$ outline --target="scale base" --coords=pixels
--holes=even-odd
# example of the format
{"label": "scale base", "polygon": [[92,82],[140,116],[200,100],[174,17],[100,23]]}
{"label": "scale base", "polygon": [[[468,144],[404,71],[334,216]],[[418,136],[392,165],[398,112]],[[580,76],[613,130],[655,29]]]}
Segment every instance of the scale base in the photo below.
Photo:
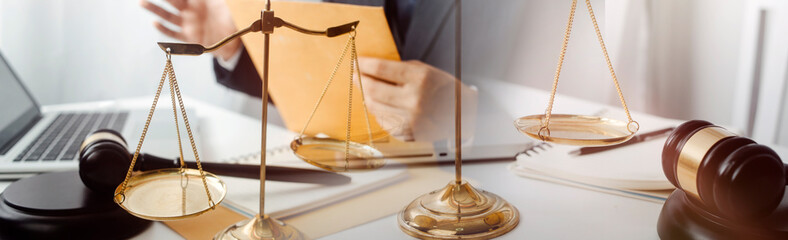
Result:
{"label": "scale base", "polygon": [[242,221],[228,227],[214,237],[214,239],[219,240],[285,240],[289,239],[294,240],[298,240],[305,239],[303,235],[297,230],[291,226],[265,215],[261,218],[258,214],[253,218]]}
{"label": "scale base", "polygon": [[519,222],[519,213],[517,209],[502,198],[494,194],[482,190],[478,190],[465,181],[458,184],[453,180],[445,187],[421,196],[409,204],[398,216],[398,222],[401,229],[410,236],[422,239],[487,239],[500,236],[514,229]]}

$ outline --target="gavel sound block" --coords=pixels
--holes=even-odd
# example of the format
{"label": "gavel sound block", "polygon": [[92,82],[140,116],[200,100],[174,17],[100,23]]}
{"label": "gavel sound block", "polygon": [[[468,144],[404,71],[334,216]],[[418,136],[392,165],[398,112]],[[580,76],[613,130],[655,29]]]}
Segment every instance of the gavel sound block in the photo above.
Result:
{"label": "gavel sound block", "polygon": [[96,192],[89,189],[84,185],[76,170],[72,171],[47,173],[19,180],[8,186],[0,196],[0,239],[123,239],[132,237],[150,226],[151,222],[133,216],[121,208],[111,200],[111,195]]}

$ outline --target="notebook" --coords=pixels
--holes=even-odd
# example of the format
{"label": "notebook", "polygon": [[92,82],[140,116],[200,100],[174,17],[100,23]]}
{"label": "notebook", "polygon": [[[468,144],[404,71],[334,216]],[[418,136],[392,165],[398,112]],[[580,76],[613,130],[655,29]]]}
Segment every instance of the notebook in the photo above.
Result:
{"label": "notebook", "polygon": [[[664,143],[668,136],[663,136],[627,146],[591,154],[574,156],[568,153],[581,147],[543,143],[537,143],[527,150],[517,155],[516,162],[509,166],[509,170],[519,176],[559,183],[593,190],[651,201],[664,201],[675,187],[668,181],[663,172],[661,156]],[[679,125],[682,121],[662,118],[645,114],[634,114],[641,126],[639,133],[643,133],[655,130]]]}
{"label": "notebook", "polygon": [[[391,165],[384,165],[383,168],[368,171],[340,173],[351,177],[351,183],[342,185],[328,186],[316,184],[266,181],[266,213],[272,217],[285,218],[303,213],[393,184],[406,180],[408,176],[407,169]],[[297,134],[277,125],[269,124],[267,128],[267,136],[266,165],[313,169],[319,169],[297,157],[289,147],[290,142]],[[247,179],[222,176],[222,180],[227,184],[228,192],[223,204],[250,217],[259,211],[260,184],[258,179]],[[252,151],[246,154],[241,154],[218,161],[227,163],[260,165],[260,151]],[[239,146],[239,149],[247,149],[246,146]],[[257,129],[248,129],[252,132],[257,132]]]}
{"label": "notebook", "polygon": [[[408,177],[407,168],[384,168],[373,171],[342,173],[351,177],[351,183],[342,185],[328,186],[312,184],[266,181],[266,214],[276,218],[285,218],[300,214],[369,192],[406,180]],[[222,180],[227,184],[228,192],[224,204],[233,209],[250,217],[257,213],[259,209],[259,190],[260,186],[259,180],[228,177],[223,176]],[[309,168],[313,166],[294,158],[292,162],[285,163],[273,160],[270,165],[274,165]]]}
{"label": "notebook", "polygon": [[515,162],[509,165],[508,169],[517,175],[523,177],[544,181],[556,183],[584,189],[612,194],[627,197],[653,202],[660,203],[664,202],[673,190],[638,190],[615,188],[601,186],[559,177],[557,177],[548,173],[539,172],[522,166]]}

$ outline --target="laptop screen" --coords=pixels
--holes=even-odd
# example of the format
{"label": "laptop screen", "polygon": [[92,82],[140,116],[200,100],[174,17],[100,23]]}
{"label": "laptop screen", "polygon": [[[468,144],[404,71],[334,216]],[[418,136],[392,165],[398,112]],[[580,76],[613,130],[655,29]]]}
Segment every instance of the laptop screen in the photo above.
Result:
{"label": "laptop screen", "polygon": [[0,87],[0,117],[0,155],[4,154],[13,144],[19,138],[31,127],[40,116],[40,111],[36,103],[16,76],[7,62],[4,57],[0,54]]}

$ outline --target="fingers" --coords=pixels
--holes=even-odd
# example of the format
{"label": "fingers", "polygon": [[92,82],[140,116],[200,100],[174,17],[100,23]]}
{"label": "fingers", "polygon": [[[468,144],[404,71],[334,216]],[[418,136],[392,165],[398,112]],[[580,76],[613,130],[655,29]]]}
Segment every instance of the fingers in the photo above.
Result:
{"label": "fingers", "polygon": [[185,0],[167,0],[168,4],[169,3],[178,10],[180,11],[184,10],[187,6],[187,1]]}
{"label": "fingers", "polygon": [[140,5],[144,8],[158,16],[166,21],[178,26],[182,26],[183,21],[181,17],[166,10],[146,0],[141,0]]}
{"label": "fingers", "polygon": [[177,39],[181,41],[186,41],[185,36],[182,32],[177,32],[170,29],[165,26],[159,22],[154,22],[154,25],[158,31],[159,30],[162,33],[172,38]]}
{"label": "fingers", "polygon": [[417,64],[410,62],[404,62],[380,59],[378,58],[369,58],[359,57],[359,68],[362,74],[374,77],[380,80],[387,81],[395,84],[400,85],[415,81],[424,80],[429,73],[430,68],[426,67],[417,66]]}
{"label": "fingers", "polygon": [[363,89],[366,98],[371,101],[387,105],[391,107],[407,110],[412,109],[417,105],[418,93],[413,93],[410,89],[403,86],[398,86],[382,81],[374,79],[373,77],[366,76],[362,78]]}
{"label": "fingers", "polygon": [[397,108],[381,103],[375,101],[371,101],[366,103],[371,114],[375,115],[377,123],[392,136],[404,141],[413,140],[411,127],[413,123],[414,116],[412,114]]}
{"label": "fingers", "polygon": [[401,87],[394,85],[373,78],[369,76],[365,76],[361,78],[363,86],[364,93],[367,98],[371,98],[380,102],[390,102],[396,100],[396,94],[401,91]]}

